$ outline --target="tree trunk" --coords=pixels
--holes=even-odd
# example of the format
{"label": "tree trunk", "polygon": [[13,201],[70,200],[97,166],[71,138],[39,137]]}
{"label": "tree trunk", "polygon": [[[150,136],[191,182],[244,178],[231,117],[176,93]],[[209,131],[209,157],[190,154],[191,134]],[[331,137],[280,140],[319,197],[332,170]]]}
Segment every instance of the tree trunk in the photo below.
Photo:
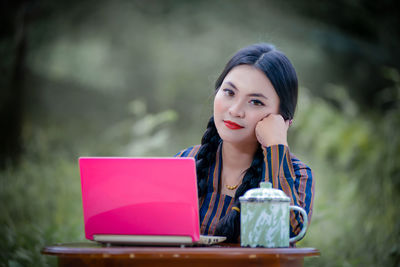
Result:
{"label": "tree trunk", "polygon": [[[2,41],[10,46],[5,51],[14,54],[13,62],[11,64],[3,63],[3,74],[6,73],[2,78],[2,96],[5,97],[1,100],[0,115],[0,124],[2,129],[0,132],[0,168],[3,168],[9,164],[16,164],[22,151],[22,138],[21,140],[23,106],[24,84],[27,45],[26,30],[26,3],[22,2],[16,4],[15,1],[12,7],[6,5],[7,9],[2,11],[9,14],[1,20],[7,20],[3,26]],[[7,30],[7,26],[12,28]]]}

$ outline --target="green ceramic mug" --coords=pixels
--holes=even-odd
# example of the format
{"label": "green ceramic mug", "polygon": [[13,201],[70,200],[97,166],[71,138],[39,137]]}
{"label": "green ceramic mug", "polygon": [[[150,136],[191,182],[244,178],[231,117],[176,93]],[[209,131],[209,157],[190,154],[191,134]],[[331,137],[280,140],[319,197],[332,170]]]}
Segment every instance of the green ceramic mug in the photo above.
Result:
{"label": "green ceramic mug", "polygon": [[[252,189],[246,192],[245,195],[239,198],[241,205],[241,246],[260,247],[274,248],[281,247],[289,247],[289,243],[295,242],[301,239],[306,233],[308,222],[307,214],[305,210],[297,206],[289,205],[291,199],[286,196],[284,192],[278,189],[273,189],[271,183],[267,182],[261,182],[260,188]],[[289,238],[289,210],[295,210],[301,212],[303,219],[303,227],[299,234],[293,238]]]}

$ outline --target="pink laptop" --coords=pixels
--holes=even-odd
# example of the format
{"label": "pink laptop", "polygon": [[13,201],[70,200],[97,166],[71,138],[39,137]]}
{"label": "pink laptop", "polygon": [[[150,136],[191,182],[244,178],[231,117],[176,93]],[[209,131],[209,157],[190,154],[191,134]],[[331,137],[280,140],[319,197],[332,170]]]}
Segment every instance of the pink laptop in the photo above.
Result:
{"label": "pink laptop", "polygon": [[195,162],[193,158],[121,158],[99,157],[81,157],[79,161],[81,177],[82,194],[85,234],[87,239],[102,242],[113,243],[162,245],[186,245],[199,243],[210,244],[223,241],[225,237],[200,237],[196,174]]}

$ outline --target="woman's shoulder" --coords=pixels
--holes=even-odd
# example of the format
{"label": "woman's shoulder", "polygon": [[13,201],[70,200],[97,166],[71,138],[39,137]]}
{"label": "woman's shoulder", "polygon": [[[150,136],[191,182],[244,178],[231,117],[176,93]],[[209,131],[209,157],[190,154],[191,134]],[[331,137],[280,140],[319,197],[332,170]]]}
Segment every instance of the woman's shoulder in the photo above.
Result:
{"label": "woman's shoulder", "polygon": [[196,146],[192,146],[183,150],[182,150],[175,155],[175,157],[196,157],[201,146],[202,145],[194,145]]}

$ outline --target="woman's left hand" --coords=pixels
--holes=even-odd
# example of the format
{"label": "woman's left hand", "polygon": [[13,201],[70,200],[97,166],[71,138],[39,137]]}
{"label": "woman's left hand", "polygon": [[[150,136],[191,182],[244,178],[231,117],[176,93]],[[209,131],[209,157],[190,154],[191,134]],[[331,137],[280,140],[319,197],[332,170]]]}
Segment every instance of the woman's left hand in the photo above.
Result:
{"label": "woman's left hand", "polygon": [[288,146],[287,139],[287,133],[289,126],[289,120],[285,121],[283,117],[278,114],[270,114],[257,123],[255,130],[256,136],[260,144],[266,147],[273,145],[283,144],[282,145]]}

